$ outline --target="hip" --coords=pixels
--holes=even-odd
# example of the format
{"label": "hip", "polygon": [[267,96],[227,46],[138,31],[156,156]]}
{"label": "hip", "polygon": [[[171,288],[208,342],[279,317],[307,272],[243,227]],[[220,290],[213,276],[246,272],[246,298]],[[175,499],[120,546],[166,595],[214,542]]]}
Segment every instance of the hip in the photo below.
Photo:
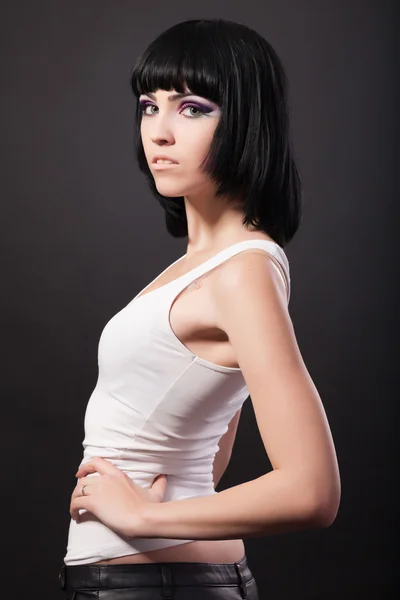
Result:
{"label": "hip", "polygon": [[107,565],[114,564],[137,564],[163,562],[195,562],[218,563],[232,563],[240,561],[245,553],[244,540],[238,539],[236,540],[197,540],[178,545],[135,554],[131,554],[103,560],[89,564]]}

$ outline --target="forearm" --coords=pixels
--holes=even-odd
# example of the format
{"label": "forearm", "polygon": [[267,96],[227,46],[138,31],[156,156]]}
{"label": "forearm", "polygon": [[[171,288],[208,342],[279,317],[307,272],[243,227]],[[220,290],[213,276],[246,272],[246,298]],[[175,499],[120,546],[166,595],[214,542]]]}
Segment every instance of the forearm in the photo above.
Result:
{"label": "forearm", "polygon": [[313,527],[328,526],[326,514],[320,507],[312,504],[306,485],[300,486],[285,472],[276,469],[256,479],[222,491],[212,495],[158,503],[149,504],[143,517],[143,537],[204,540],[222,540],[255,537]]}

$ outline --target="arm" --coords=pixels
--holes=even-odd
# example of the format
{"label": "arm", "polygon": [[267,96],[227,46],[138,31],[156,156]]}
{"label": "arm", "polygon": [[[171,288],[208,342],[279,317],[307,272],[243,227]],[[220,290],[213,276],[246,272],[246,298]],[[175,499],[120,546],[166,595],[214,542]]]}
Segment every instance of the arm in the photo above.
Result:
{"label": "arm", "polygon": [[327,527],[335,520],[340,500],[340,480],[336,456],[327,418],[319,395],[302,359],[288,310],[285,290],[273,264],[267,257],[247,251],[239,254],[226,262],[215,281],[213,292],[219,325],[228,335],[248,387],[261,437],[273,470],[258,478],[206,497],[191,498],[148,505],[143,516],[143,537],[209,540],[246,538],[315,527]]}
{"label": "arm", "polygon": [[226,432],[220,439],[218,446],[219,446],[219,450],[216,454],[213,466],[213,474],[214,488],[216,488],[225,471],[228,466],[232,454],[232,450],[235,439],[241,412],[240,408],[228,424],[228,429]]}

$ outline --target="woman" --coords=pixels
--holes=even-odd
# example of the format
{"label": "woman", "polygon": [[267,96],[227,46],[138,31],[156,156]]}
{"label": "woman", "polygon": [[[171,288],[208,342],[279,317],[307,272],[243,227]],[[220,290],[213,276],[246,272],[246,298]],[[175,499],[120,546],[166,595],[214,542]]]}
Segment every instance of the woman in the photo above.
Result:
{"label": "woman", "polygon": [[[184,21],[168,29],[150,45],[134,66],[131,82],[137,100],[137,153],[139,165],[165,212],[167,231],[175,237],[188,237],[187,252],[166,269],[106,324],[99,342],[99,379],[88,403],[85,419],[84,457],[76,474],[78,481],[71,498],[68,547],[59,579],[69,598],[142,599],[258,598],[257,585],[247,563],[243,539],[312,527],[327,527],[335,520],[340,498],[339,472],[332,439],[322,403],[302,359],[288,312],[290,292],[289,264],[283,248],[293,237],[301,222],[301,185],[290,147],[286,75],[274,50],[259,34],[245,26],[221,19]],[[215,489],[229,462],[242,406],[250,394],[259,430],[273,469],[259,478],[217,493]]]}

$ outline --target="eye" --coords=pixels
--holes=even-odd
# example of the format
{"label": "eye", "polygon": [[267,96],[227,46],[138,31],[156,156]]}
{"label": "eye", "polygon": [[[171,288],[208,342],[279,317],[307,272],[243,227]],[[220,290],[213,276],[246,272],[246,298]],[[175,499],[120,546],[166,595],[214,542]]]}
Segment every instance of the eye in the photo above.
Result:
{"label": "eye", "polygon": [[140,104],[140,109],[142,114],[144,115],[148,115],[149,113],[146,112],[146,110],[149,106],[151,108],[156,106],[147,101],[141,101]]}
{"label": "eye", "polygon": [[[208,113],[213,111],[213,109],[205,106],[203,107],[196,103],[192,103],[186,102],[180,108],[180,112],[189,110],[189,114],[184,116],[191,119],[198,118],[207,114]],[[153,108],[158,108],[157,106],[150,102],[146,100],[140,102],[140,109],[143,116],[152,116],[158,113],[152,111]],[[150,111],[146,110],[150,108]]]}
{"label": "eye", "polygon": [[[197,111],[197,114],[191,114],[190,118],[197,118],[205,114],[206,114],[207,110],[208,109],[203,108],[196,104],[192,103],[185,103],[182,107],[182,112],[187,109]],[[212,112],[210,111],[212,110],[208,111],[208,112]]]}

